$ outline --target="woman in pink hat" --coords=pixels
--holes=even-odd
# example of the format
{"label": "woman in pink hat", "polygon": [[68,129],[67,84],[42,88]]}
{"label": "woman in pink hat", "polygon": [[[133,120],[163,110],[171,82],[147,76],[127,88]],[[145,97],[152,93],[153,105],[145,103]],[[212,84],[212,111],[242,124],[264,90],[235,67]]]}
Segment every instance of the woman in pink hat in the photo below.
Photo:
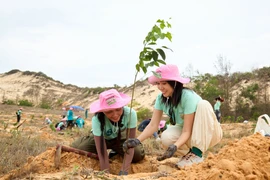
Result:
{"label": "woman in pink hat", "polygon": [[[128,138],[135,138],[136,136],[137,116],[136,111],[126,106],[131,100],[131,98],[125,94],[121,93],[114,89],[110,89],[101,93],[98,100],[94,102],[90,105],[90,112],[95,114],[92,119],[92,134],[89,136],[81,138],[74,142],[71,146],[75,148],[98,154],[99,159],[100,163],[100,169],[109,172],[109,157],[107,153],[107,149],[111,149],[117,154],[124,156],[123,148],[123,144],[126,139],[126,133],[128,130]],[[124,161],[120,170],[119,171],[119,175],[127,175],[131,164],[131,162],[138,162],[144,158],[144,149],[142,144],[138,144],[138,146],[134,148],[131,148],[125,156]]]}
{"label": "woman in pink hat", "polygon": [[177,164],[178,168],[191,165],[194,163],[199,163],[203,161],[203,154],[208,148],[217,144],[222,138],[222,130],[216,118],[215,114],[211,105],[208,101],[204,100],[192,90],[184,87],[191,79],[181,77],[176,65],[164,65],[156,69],[156,70],[152,76],[148,78],[149,83],[157,86],[161,93],[157,96],[152,117],[150,123],[140,135],[135,139],[129,139],[123,144],[124,152],[130,148],[135,147],[147,138],[151,136],[158,129],[163,113],[167,114],[170,118],[170,124],[161,136],[161,142],[167,149],[165,153],[158,158],[159,161],[172,157],[177,150],[182,155]]}

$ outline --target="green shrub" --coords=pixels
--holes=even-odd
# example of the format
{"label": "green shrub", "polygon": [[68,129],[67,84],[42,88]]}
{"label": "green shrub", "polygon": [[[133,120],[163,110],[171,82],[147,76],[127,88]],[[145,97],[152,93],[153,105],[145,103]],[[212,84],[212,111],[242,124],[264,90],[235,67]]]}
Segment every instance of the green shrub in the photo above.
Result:
{"label": "green shrub", "polygon": [[244,118],[242,116],[238,116],[236,119],[236,122],[243,122]]}
{"label": "green shrub", "polygon": [[106,88],[98,87],[91,89],[93,90],[93,94],[98,94],[106,90]]}
{"label": "green shrub", "polygon": [[51,109],[51,105],[50,107],[49,103],[45,102],[41,102],[40,107],[40,108],[47,109]]}
{"label": "green shrub", "polygon": [[22,106],[27,106],[32,107],[33,105],[33,103],[28,101],[29,100],[19,100],[19,105]]}
{"label": "green shrub", "polygon": [[15,105],[16,103],[12,100],[5,100],[4,99],[3,104],[11,105]]}
{"label": "green shrub", "polygon": [[151,117],[152,117],[152,111],[151,113],[150,109],[146,108],[142,108],[138,110],[137,113],[137,117],[139,121],[141,121],[145,119],[147,119]]}

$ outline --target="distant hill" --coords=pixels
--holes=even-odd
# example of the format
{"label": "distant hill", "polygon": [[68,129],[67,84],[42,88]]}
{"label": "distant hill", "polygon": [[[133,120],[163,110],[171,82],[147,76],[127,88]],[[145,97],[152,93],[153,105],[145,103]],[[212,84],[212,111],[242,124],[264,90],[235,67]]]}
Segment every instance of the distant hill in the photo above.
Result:
{"label": "distant hill", "polygon": [[[22,100],[27,100],[35,106],[47,105],[52,108],[60,108],[63,106],[76,105],[88,108],[91,103],[97,99],[99,93],[106,89],[115,88],[113,87],[82,88],[74,85],[69,84],[65,84],[50,77],[41,72],[22,71],[14,69],[6,73],[0,74],[0,102],[6,102],[18,104]],[[134,104],[138,108],[143,106],[147,108],[151,108],[154,100],[158,92],[157,88],[149,85],[146,81],[142,81],[137,83],[136,91],[134,98]],[[132,92],[132,87],[117,87],[118,90],[127,94],[131,96]]]}
{"label": "distant hill", "polygon": [[[37,72],[14,70],[12,70],[6,73],[0,74],[0,102],[7,104],[17,104],[25,100],[32,102],[33,106],[54,109],[60,109],[64,106],[75,105],[81,106],[84,108],[89,108],[89,105],[98,98],[99,93],[107,89],[114,88],[112,87],[81,88],[70,84],[65,84],[50,77],[41,72]],[[245,73],[234,73],[228,77],[222,76],[220,75],[214,76],[207,74],[197,77],[192,78],[192,82],[187,84],[205,99],[207,99],[212,105],[216,93],[223,93],[223,95],[228,97],[223,106],[223,115],[231,116],[232,114],[236,117],[245,113],[247,117],[261,113],[270,113],[270,67],[264,67],[264,68]],[[159,92],[158,88],[149,84],[146,80],[137,82],[134,95],[133,107],[136,109],[146,108],[153,110],[154,101]],[[118,90],[131,96],[133,86],[128,87],[114,87]]]}

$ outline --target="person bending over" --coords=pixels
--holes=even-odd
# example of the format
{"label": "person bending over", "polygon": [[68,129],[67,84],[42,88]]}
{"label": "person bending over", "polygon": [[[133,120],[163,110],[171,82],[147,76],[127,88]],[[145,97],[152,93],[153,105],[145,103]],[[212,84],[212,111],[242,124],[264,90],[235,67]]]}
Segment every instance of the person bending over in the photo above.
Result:
{"label": "person bending over", "polygon": [[192,165],[194,163],[199,163],[203,161],[203,154],[208,148],[217,144],[222,138],[222,130],[217,120],[212,107],[210,103],[202,98],[192,90],[185,87],[183,85],[188,83],[191,79],[181,77],[177,66],[169,64],[158,67],[154,73],[155,74],[148,78],[149,83],[157,86],[161,92],[157,97],[155,102],[153,114],[150,123],[140,135],[136,138],[129,138],[123,145],[124,152],[130,148],[134,148],[157,131],[160,122],[163,114],[166,113],[170,118],[170,124],[161,136],[161,142],[167,149],[165,153],[156,159],[160,161],[172,157],[177,150],[181,156],[177,165],[180,168],[184,166]]}

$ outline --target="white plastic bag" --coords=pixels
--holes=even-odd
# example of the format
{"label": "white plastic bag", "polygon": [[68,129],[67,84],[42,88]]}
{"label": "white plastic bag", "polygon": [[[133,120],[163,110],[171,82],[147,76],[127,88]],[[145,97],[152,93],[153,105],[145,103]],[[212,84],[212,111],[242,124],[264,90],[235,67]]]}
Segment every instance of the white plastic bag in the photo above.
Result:
{"label": "white plastic bag", "polygon": [[259,132],[263,135],[268,134],[270,134],[270,119],[268,115],[266,114],[259,116],[258,119],[255,129],[254,134],[257,132]]}

